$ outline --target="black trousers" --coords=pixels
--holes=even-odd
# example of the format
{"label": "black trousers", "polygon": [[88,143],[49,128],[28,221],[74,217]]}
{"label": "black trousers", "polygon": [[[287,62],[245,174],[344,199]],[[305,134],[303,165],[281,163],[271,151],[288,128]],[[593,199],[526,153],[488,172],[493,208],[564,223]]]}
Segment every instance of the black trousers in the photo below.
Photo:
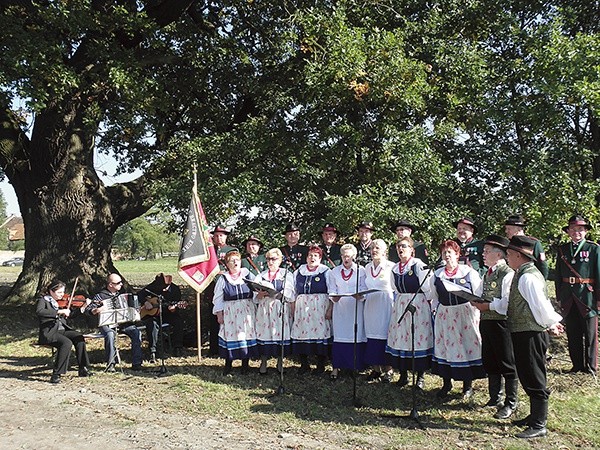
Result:
{"label": "black trousers", "polygon": [[519,380],[524,390],[531,400],[538,400],[547,401],[550,393],[546,386],[546,352],[549,342],[549,336],[546,332],[527,331],[529,332],[519,332],[511,334],[514,352],[516,368]]}
{"label": "black trousers", "polygon": [[74,344],[76,352],[76,358],[80,369],[89,366],[90,364],[86,349],[86,345],[84,337],[80,332],[73,330],[65,330],[58,333],[55,340],[48,344],[58,349],[54,364],[53,374],[65,374],[68,370],[71,351],[71,348]]}
{"label": "black trousers", "polygon": [[586,318],[581,316],[577,308],[573,306],[565,318],[565,322],[568,341],[568,345],[569,355],[575,370],[580,371],[586,371],[590,370],[597,373],[598,343],[598,317]]}
{"label": "black trousers", "polygon": [[[177,311],[171,312],[167,308],[163,308],[162,318],[162,322],[170,324],[171,338],[171,343],[174,348],[179,348],[183,347],[183,320]],[[146,326],[146,332],[149,344],[150,353],[156,353],[159,342],[160,318],[159,316],[148,317],[143,319]]]}
{"label": "black trousers", "polygon": [[482,359],[483,365],[487,373],[491,375],[503,375],[506,380],[517,380],[517,371],[515,365],[515,360],[511,335],[506,320],[481,320],[479,325],[482,342]]}

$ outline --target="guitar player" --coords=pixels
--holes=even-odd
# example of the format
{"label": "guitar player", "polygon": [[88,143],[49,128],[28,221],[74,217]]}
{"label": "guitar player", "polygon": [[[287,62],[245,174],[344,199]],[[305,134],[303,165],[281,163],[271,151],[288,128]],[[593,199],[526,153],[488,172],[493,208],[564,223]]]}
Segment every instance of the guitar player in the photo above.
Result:
{"label": "guitar player", "polygon": [[143,304],[141,311],[142,320],[146,326],[147,335],[149,343],[150,357],[150,362],[156,362],[156,354],[159,338],[160,316],[158,307],[159,303],[158,295],[162,295],[162,322],[170,324],[171,340],[173,348],[173,355],[177,357],[183,356],[183,319],[179,313],[179,309],[186,306],[185,302],[181,302],[181,290],[176,284],[172,283],[172,276],[160,273],[156,276],[154,281],[137,293],[141,304]]}

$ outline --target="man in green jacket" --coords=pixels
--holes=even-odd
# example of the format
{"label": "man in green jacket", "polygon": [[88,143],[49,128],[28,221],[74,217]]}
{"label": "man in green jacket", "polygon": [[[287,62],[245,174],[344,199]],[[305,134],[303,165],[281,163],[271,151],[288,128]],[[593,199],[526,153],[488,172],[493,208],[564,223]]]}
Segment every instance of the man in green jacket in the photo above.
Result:
{"label": "man in green jacket", "polygon": [[596,243],[584,239],[591,226],[582,216],[577,215],[570,218],[568,225],[562,229],[570,236],[570,242],[562,245],[558,248],[555,285],[557,298],[560,302],[565,320],[569,353],[573,366],[570,372],[585,372],[595,376],[597,369],[598,337],[598,294],[600,275],[600,249]]}

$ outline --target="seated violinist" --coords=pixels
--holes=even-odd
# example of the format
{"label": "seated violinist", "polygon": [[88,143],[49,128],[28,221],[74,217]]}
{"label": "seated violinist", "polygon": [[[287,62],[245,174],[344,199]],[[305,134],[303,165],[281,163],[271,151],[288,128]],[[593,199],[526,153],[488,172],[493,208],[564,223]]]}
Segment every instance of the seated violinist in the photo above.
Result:
{"label": "seated violinist", "polygon": [[39,344],[50,345],[58,349],[50,381],[55,384],[60,382],[61,376],[67,372],[72,346],[75,346],[80,378],[92,375],[89,369],[90,364],[83,335],[70,327],[67,323],[67,319],[71,314],[71,309],[59,306],[58,301],[63,299],[65,292],[65,283],[58,280],[53,280],[37,300],[36,311],[40,323],[39,336]]}
{"label": "seated violinist", "polygon": [[187,302],[181,301],[181,290],[177,285],[172,283],[172,276],[161,274],[156,276],[154,281],[138,292],[141,306],[142,304],[141,313],[142,319],[146,326],[147,335],[149,343],[150,355],[150,361],[156,362],[156,351],[159,340],[159,332],[161,316],[158,304],[162,304],[162,322],[170,325],[171,340],[174,350],[174,356],[183,356],[183,320],[178,311],[178,309],[187,307]]}
{"label": "seated violinist", "polygon": [[[99,327],[100,332],[104,337],[104,343],[107,362],[107,372],[115,372],[115,364],[118,362],[116,348],[117,333],[122,333],[128,336],[131,341],[132,355],[132,370],[137,371],[142,370],[141,332],[132,321],[113,325],[103,325]],[[107,278],[107,282],[106,287],[95,295],[92,301],[86,308],[86,313],[97,317],[104,310],[103,301],[109,299],[119,296],[120,290],[123,285],[122,279],[118,274],[112,273]]]}

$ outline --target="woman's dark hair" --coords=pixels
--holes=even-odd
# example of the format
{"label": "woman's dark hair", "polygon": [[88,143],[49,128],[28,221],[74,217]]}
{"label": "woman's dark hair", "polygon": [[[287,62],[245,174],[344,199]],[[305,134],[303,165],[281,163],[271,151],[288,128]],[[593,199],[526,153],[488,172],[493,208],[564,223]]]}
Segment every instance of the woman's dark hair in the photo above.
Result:
{"label": "woman's dark hair", "polygon": [[47,286],[43,292],[44,295],[48,295],[51,291],[55,291],[61,288],[66,287],[66,283],[62,281],[57,279],[53,279]]}

